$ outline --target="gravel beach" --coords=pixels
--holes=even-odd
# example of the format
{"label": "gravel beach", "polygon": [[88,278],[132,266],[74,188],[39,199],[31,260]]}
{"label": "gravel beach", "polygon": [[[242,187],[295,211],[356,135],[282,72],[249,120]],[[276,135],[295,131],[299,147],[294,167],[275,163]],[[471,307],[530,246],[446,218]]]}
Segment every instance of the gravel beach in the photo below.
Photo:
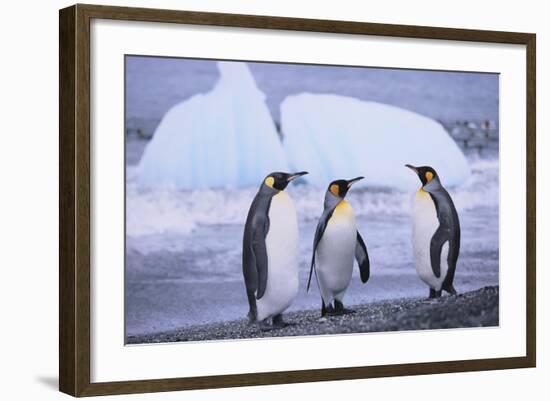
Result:
{"label": "gravel beach", "polygon": [[491,286],[453,296],[444,296],[438,299],[429,299],[409,298],[349,306],[356,311],[352,314],[320,318],[320,310],[307,310],[291,312],[285,315],[285,320],[291,324],[284,328],[268,331],[260,331],[256,325],[249,325],[245,319],[213,324],[200,325],[145,335],[127,336],[127,344],[159,343],[174,342],[275,337],[374,332],[432,329],[440,329],[499,326],[499,286]]}

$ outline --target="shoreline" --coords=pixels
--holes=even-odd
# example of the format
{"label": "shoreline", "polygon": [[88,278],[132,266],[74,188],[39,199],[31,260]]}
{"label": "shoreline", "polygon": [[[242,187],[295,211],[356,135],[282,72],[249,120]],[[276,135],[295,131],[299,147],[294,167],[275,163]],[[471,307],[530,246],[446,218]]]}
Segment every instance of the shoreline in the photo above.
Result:
{"label": "shoreline", "polygon": [[404,298],[349,306],[356,313],[321,318],[319,309],[301,310],[283,314],[286,322],[291,324],[286,327],[269,331],[260,331],[257,325],[249,325],[246,319],[191,326],[178,329],[142,335],[131,335],[126,338],[126,345],[139,344],[236,339],[302,336],[335,334],[379,332],[436,329],[444,329],[499,326],[499,286],[489,286],[453,296],[444,296],[438,299],[414,298]]}

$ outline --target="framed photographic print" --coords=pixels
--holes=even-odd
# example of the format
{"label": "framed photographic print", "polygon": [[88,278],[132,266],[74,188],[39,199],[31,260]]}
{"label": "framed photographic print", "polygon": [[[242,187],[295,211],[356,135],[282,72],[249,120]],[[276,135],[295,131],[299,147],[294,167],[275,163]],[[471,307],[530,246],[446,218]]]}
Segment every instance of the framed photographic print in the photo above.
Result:
{"label": "framed photographic print", "polygon": [[535,265],[535,34],[86,5],[76,5],[60,11],[60,391],[76,396],[85,396],[531,367],[536,362]]}

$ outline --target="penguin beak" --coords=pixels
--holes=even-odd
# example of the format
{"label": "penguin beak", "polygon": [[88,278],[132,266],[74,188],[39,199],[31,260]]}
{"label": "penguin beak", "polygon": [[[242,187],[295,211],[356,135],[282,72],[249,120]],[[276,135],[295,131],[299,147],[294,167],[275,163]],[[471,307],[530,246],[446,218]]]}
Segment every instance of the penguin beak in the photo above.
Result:
{"label": "penguin beak", "polygon": [[287,181],[289,182],[301,176],[308,174],[308,172],[304,171],[300,172],[298,172],[290,175],[288,176]]}
{"label": "penguin beak", "polygon": [[409,164],[407,164],[404,166],[410,169],[416,173],[417,175],[418,173],[418,169],[415,167]]}
{"label": "penguin beak", "polygon": [[347,185],[349,189],[354,183],[363,179],[365,178],[362,176],[358,176],[360,177],[357,177],[347,181],[348,184]]}

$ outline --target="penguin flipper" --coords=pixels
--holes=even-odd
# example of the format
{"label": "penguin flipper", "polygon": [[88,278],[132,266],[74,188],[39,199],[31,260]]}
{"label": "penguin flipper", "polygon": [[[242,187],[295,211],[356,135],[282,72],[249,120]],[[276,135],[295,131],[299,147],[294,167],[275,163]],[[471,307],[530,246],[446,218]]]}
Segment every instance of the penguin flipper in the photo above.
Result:
{"label": "penguin flipper", "polygon": [[258,279],[257,284],[256,299],[258,300],[262,298],[266,290],[268,273],[268,259],[265,239],[268,231],[269,222],[267,219],[263,224],[259,224],[253,232],[252,239],[252,249],[254,257],[254,262]]}
{"label": "penguin flipper", "polygon": [[361,279],[362,283],[366,283],[369,279],[370,275],[370,263],[368,254],[366,246],[359,232],[357,230],[357,239],[355,251],[355,257],[357,261],[359,267]]}
{"label": "penguin flipper", "polygon": [[434,274],[438,279],[441,275],[441,254],[443,245],[449,240],[448,230],[445,230],[441,224],[432,237],[430,245],[430,252],[431,266]]}
{"label": "penguin flipper", "polygon": [[331,209],[323,211],[325,212],[321,216],[318,223],[315,234],[314,238],[312,256],[308,281],[307,287],[307,291],[309,291],[310,286],[315,264],[315,255],[317,247],[323,235],[329,221],[334,211],[334,207]]}

